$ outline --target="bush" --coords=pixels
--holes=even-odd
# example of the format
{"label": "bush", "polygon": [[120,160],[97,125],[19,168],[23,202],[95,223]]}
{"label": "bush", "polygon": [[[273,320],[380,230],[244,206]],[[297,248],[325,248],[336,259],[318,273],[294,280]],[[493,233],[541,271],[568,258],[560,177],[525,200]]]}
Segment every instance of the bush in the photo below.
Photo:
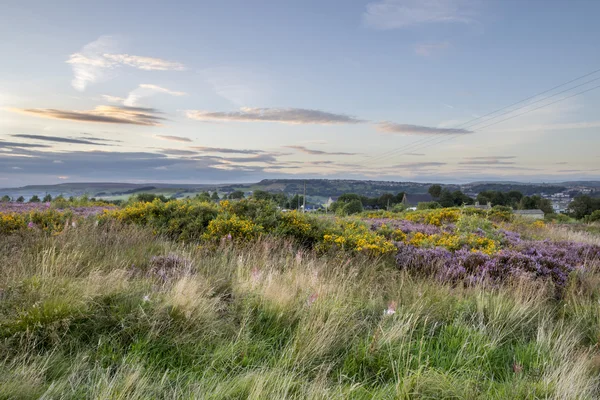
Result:
{"label": "bush", "polygon": [[433,201],[431,202],[419,202],[417,206],[417,210],[421,210],[438,209],[443,207],[437,202]]}
{"label": "bush", "polygon": [[584,218],[584,222],[591,223],[600,221],[600,210],[597,210],[593,212],[589,215]]}
{"label": "bush", "polygon": [[224,214],[219,214],[215,219],[211,220],[207,228],[207,230],[203,235],[203,239],[211,241],[226,239],[235,239],[245,241],[255,239],[264,231],[262,227],[245,218],[241,218],[234,214],[235,215],[228,216]]}
{"label": "bush", "polygon": [[359,213],[363,211],[363,207],[362,204],[360,200],[355,199],[350,201],[346,203],[342,209],[344,214],[346,215],[350,215]]}

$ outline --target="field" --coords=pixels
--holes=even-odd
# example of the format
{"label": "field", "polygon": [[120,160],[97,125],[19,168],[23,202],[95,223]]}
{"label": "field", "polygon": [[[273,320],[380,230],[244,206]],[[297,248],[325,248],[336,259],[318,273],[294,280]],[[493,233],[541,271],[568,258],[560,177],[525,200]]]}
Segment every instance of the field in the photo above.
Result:
{"label": "field", "polygon": [[268,202],[246,200],[216,204],[184,200],[167,202],[132,203],[120,208],[91,204],[44,205],[37,209],[4,209],[0,217],[0,398],[45,398],[364,399],[417,398],[518,399],[539,398],[570,399],[599,398],[600,359],[600,237],[591,229],[517,219],[510,212],[456,208],[398,213],[365,213],[353,218],[284,213]]}

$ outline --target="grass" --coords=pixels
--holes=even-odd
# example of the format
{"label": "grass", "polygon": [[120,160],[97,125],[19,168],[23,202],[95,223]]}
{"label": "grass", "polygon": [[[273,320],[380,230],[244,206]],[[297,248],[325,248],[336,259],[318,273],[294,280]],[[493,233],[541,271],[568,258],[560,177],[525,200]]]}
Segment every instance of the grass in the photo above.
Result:
{"label": "grass", "polygon": [[153,235],[149,230],[133,226],[83,224],[53,237],[32,230],[0,237],[0,399],[109,398],[277,399],[440,399],[521,399],[530,398],[585,399],[598,397],[600,318],[600,275],[594,266],[578,274],[559,301],[549,287],[531,281],[516,281],[502,287],[454,286],[425,277],[415,277],[396,269],[390,260],[333,253],[318,257],[285,241],[265,239],[246,245],[223,244],[215,251],[173,242]]}

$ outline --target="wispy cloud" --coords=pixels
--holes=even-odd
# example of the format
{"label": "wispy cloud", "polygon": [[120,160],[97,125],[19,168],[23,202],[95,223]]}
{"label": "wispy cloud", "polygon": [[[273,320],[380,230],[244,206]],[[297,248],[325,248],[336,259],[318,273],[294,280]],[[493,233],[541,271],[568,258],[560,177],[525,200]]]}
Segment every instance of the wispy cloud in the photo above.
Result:
{"label": "wispy cloud", "polygon": [[458,163],[458,164],[465,165],[513,165],[517,163],[513,161],[504,161],[496,159],[490,159],[488,160],[477,160],[463,161]]}
{"label": "wispy cloud", "polygon": [[185,92],[177,91],[170,90],[156,85],[150,84],[140,84],[139,87],[130,92],[127,98],[123,100],[123,104],[130,107],[137,106],[140,99],[152,96],[156,94],[168,94],[174,96],[184,96],[187,94]]}
{"label": "wispy cloud", "polygon": [[375,29],[384,30],[405,28],[422,24],[441,23],[472,23],[475,15],[475,1],[471,0],[383,0],[367,4],[366,10],[363,14],[363,20],[366,25]]}
{"label": "wispy cloud", "polygon": [[475,157],[465,157],[464,161],[459,162],[458,164],[463,165],[478,165],[482,166],[487,165],[513,165],[517,163],[514,161],[508,161],[516,159],[516,156],[477,156]]}
{"label": "wispy cloud", "polygon": [[438,54],[442,52],[450,47],[450,43],[446,41],[445,42],[431,43],[420,43],[415,45],[414,48],[415,53],[421,56],[428,57]]}
{"label": "wispy cloud", "polygon": [[216,94],[226,99],[237,106],[242,106],[245,104],[260,104],[265,102],[265,99],[269,97],[272,91],[271,86],[270,79],[264,74],[257,73],[244,68],[223,66],[208,68],[199,71],[201,76],[212,86]]}
{"label": "wispy cloud", "polygon": [[376,126],[379,131],[387,133],[392,133],[412,135],[445,135],[468,134],[473,133],[473,131],[464,129],[431,127],[406,124],[399,124],[387,121],[384,121],[377,124]]}
{"label": "wispy cloud", "polygon": [[109,102],[113,103],[117,103],[122,104],[126,99],[121,97],[109,95],[102,95],[102,98]]}
{"label": "wispy cloud", "polygon": [[124,124],[150,126],[158,126],[165,118],[158,116],[159,112],[152,108],[128,107],[104,106],[97,106],[94,110],[82,111],[75,111],[52,109],[19,109],[13,108],[8,110],[15,112],[32,115],[45,118],[68,120],[82,122]]}
{"label": "wispy cloud", "polygon": [[61,137],[55,136],[35,135],[29,134],[13,134],[12,137],[27,139],[53,142],[75,144],[95,145],[104,146],[111,146],[111,144],[103,143],[97,143],[100,141],[107,141],[109,140],[99,138],[94,140],[90,140],[85,138]]}
{"label": "wispy cloud", "polygon": [[52,146],[42,144],[17,142],[0,140],[0,149],[26,148],[48,148]]}
{"label": "wispy cloud", "polygon": [[185,66],[179,62],[175,62],[153,57],[149,57],[124,54],[103,54],[104,58],[113,62],[119,65],[125,65],[147,71],[164,71],[171,70],[180,71],[185,70]]}
{"label": "wispy cloud", "polygon": [[116,38],[109,36],[102,36],[96,40],[86,45],[78,52],[70,55],[69,59],[66,62],[71,65],[74,75],[72,86],[79,91],[84,91],[88,85],[101,81],[111,76],[114,70],[121,66],[128,66],[139,69],[149,71],[162,71],[171,70],[180,71],[186,69],[183,64],[158,58],[124,54],[113,54],[118,44]]}
{"label": "wispy cloud", "polygon": [[406,163],[402,163],[394,165],[388,168],[395,169],[421,169],[425,168],[438,167],[446,165],[448,163],[442,162],[410,162]]}
{"label": "wispy cloud", "polygon": [[202,121],[224,121],[247,122],[275,122],[287,124],[354,124],[366,122],[354,117],[342,114],[336,114],[318,110],[294,108],[253,108],[243,107],[240,111],[226,112],[213,112],[197,110],[190,110],[186,113],[189,118]]}
{"label": "wispy cloud", "polygon": [[517,157],[516,156],[509,156],[481,156],[465,157],[465,159],[470,160],[499,160],[514,159]]}
{"label": "wispy cloud", "polygon": [[201,152],[212,153],[235,154],[260,154],[265,152],[263,150],[243,149],[219,148],[213,147],[199,146],[194,146],[190,147]]}
{"label": "wispy cloud", "polygon": [[179,142],[192,142],[192,140],[190,138],[178,136],[164,135],[154,135],[155,138],[163,140]]}
{"label": "wispy cloud", "polygon": [[199,153],[196,151],[191,150],[175,149],[159,149],[160,153],[168,155],[183,156],[197,155]]}
{"label": "wispy cloud", "polygon": [[336,152],[328,152],[319,150],[309,149],[303,146],[294,145],[290,145],[288,146],[282,146],[285,148],[293,149],[301,152],[306,154],[317,155],[355,155],[358,153]]}

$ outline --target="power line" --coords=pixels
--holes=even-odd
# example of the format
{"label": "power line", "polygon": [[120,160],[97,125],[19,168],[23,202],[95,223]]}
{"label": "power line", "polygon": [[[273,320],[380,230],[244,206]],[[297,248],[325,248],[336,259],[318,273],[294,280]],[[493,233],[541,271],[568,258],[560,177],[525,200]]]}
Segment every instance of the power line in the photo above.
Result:
{"label": "power line", "polygon": [[[590,83],[599,79],[600,77],[590,80],[582,84],[566,89],[562,91],[527,104],[503,113],[476,124],[472,123],[476,121],[504,110],[550,92],[564,86],[600,72],[600,68],[593,71],[539,93],[486,114],[455,126],[450,129],[453,129],[471,127],[488,122],[499,117],[531,106],[531,105]],[[413,151],[417,148],[422,148],[422,144],[434,141],[439,138],[434,136],[430,138],[424,138],[411,143],[409,145],[385,152],[379,155],[372,157],[360,166],[366,166],[376,161],[386,159],[398,152],[404,150],[412,150]],[[461,135],[460,134],[449,136],[453,138]],[[446,141],[448,138],[444,138]],[[523,115],[524,113],[518,114]]]}
{"label": "power line", "polygon": [[[522,112],[523,113],[516,114],[496,122],[486,125],[482,127],[478,128],[479,130],[493,126],[500,123],[526,114],[543,108],[571,98],[585,93],[596,89],[600,88],[600,85],[587,89],[562,98],[557,100],[529,110]],[[461,135],[452,135],[447,137],[441,138],[435,138],[440,140],[432,145],[434,145],[452,139]],[[400,156],[407,153],[397,154]],[[421,146],[417,148],[422,148]],[[410,150],[414,151],[415,149]]]}

